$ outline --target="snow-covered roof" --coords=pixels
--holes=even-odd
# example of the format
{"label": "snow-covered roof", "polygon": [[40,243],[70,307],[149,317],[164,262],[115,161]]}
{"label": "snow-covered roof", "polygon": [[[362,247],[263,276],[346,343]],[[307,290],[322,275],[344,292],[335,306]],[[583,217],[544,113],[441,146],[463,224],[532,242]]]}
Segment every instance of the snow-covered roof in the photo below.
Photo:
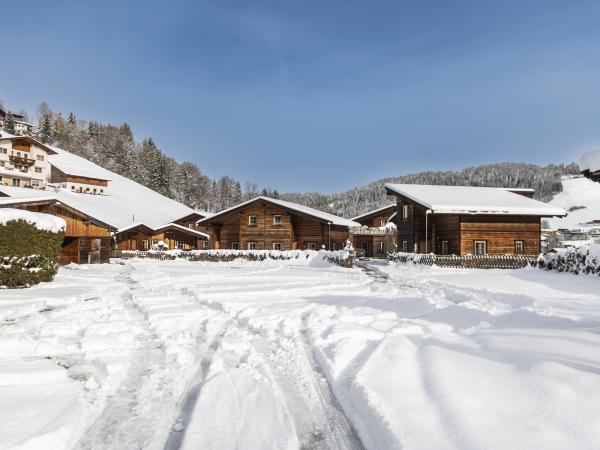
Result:
{"label": "snow-covered roof", "polygon": [[396,208],[397,205],[394,203],[365,213],[352,218],[351,220],[357,221],[357,220],[370,216],[375,215],[388,209],[392,208]]}
{"label": "snow-covered roof", "polygon": [[579,166],[581,171],[588,170],[592,172],[600,171],[600,150],[588,152],[581,156],[580,159]]}
{"label": "snow-covered roof", "polygon": [[283,207],[301,214],[309,215],[326,222],[329,222],[333,225],[351,227],[360,226],[359,223],[349,219],[344,218],[309,207],[295,203],[263,196],[259,196],[231,207],[217,213],[210,217],[198,221],[198,223],[203,223],[236,210],[254,202],[263,201]]}
{"label": "snow-covered roof", "polygon": [[211,237],[209,235],[193,229],[174,223],[169,223],[156,227],[151,227],[143,223],[139,222],[130,225],[126,227],[119,229],[117,233],[122,233],[134,229],[138,227],[144,227],[150,230],[155,233],[165,229],[178,229],[184,232],[201,237],[205,239],[209,239]]}
{"label": "snow-covered roof", "polygon": [[568,215],[565,210],[547,204],[509,191],[503,188],[485,187],[404,184],[386,184],[385,188],[393,193],[401,195],[431,210],[435,213],[447,214],[512,215],[528,215],[544,217],[561,216]]}
{"label": "snow-covered roof", "polygon": [[64,219],[48,214],[28,211],[19,209],[9,208],[0,208],[0,224],[3,225],[10,221],[23,220],[34,226],[38,229],[55,233],[62,231],[66,228],[66,223]]}
{"label": "snow-covered roof", "polygon": [[112,180],[115,174],[83,158],[55,147],[50,147],[58,153],[48,157],[48,162],[65,174],[70,175],[109,181]]}
{"label": "snow-covered roof", "polygon": [[153,228],[172,222],[195,211],[174,200],[168,198],[124,177],[106,170],[87,160],[58,148],[51,147],[58,153],[50,157],[54,160],[65,160],[72,164],[76,163],[87,170],[104,177],[111,179],[109,186],[111,195],[95,195],[73,192],[69,190],[57,188],[33,189],[0,186],[0,192],[14,198],[43,197],[49,196],[117,229],[121,229],[135,222],[142,222]]}

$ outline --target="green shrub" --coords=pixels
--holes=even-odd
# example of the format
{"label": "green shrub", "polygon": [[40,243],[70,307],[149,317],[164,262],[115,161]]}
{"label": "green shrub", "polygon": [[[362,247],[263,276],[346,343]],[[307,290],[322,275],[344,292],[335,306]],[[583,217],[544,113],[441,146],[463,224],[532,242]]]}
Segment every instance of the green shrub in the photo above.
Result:
{"label": "green shrub", "polygon": [[60,249],[64,238],[64,232],[56,233],[40,230],[23,220],[11,220],[4,225],[0,224],[0,287],[14,288],[31,286],[44,281],[51,281],[58,270]]}

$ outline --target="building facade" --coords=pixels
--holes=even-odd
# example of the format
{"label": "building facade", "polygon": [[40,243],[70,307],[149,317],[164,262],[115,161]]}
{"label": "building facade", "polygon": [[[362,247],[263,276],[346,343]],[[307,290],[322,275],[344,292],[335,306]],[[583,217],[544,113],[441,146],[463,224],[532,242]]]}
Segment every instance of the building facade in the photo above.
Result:
{"label": "building facade", "polygon": [[114,234],[115,246],[118,250],[133,250],[146,251],[152,249],[159,249],[170,250],[177,249],[186,251],[189,250],[208,249],[209,236],[194,229],[174,223],[170,223],[157,228],[153,228],[144,224],[136,224],[126,228],[121,229]]}
{"label": "building facade", "polygon": [[541,221],[542,217],[565,216],[565,211],[534,200],[525,195],[498,188],[453,186],[434,186],[386,184],[387,193],[397,197],[397,210],[394,219],[397,229],[397,250],[405,252],[465,255],[469,254],[482,255],[488,254],[533,255],[541,252]]}
{"label": "building facade", "polygon": [[361,225],[356,222],[297,204],[267,197],[257,197],[199,221],[199,230],[208,233],[210,237],[209,246],[215,249],[272,250],[318,250],[323,248],[334,250],[343,248],[349,237],[349,228]]}
{"label": "building facade", "polygon": [[353,247],[366,257],[385,258],[389,252],[396,251],[395,240],[395,227],[388,226],[389,222],[394,216],[396,212],[396,205],[392,204],[363,214],[352,219],[360,224],[361,228],[352,228],[352,241]]}
{"label": "building facade", "polygon": [[48,156],[56,153],[51,148],[32,138],[27,136],[19,137],[0,137],[0,184],[7,186],[31,188],[43,188],[49,171]]}
{"label": "building facade", "polygon": [[110,180],[106,179],[74,174],[65,172],[57,167],[53,164],[51,164],[50,173],[50,183],[54,185],[72,192],[97,195],[109,195],[109,190],[108,185]]}

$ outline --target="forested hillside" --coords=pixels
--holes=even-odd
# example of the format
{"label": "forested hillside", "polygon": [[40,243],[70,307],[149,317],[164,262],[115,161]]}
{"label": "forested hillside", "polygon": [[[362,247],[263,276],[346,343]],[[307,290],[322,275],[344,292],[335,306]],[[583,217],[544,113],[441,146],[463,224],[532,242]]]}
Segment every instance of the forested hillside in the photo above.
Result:
{"label": "forested hillside", "polygon": [[521,163],[498,163],[469,168],[458,171],[431,171],[377,180],[365,186],[354,188],[342,193],[327,195],[319,193],[290,193],[282,195],[285,199],[348,217],[352,217],[385,205],[393,201],[385,195],[384,183],[393,183],[486,186],[495,187],[509,187],[532,188],[536,190],[536,198],[546,201],[563,190],[560,179],[563,174],[579,174],[579,168],[575,163],[543,166]]}
{"label": "forested hillside", "polygon": [[240,182],[228,176],[213,179],[203,173],[196,164],[189,162],[178,162],[159,149],[151,137],[136,142],[131,129],[127,123],[117,126],[78,119],[73,112],[66,115],[52,110],[45,102],[38,107],[36,137],[43,142],[52,144],[70,151],[114,172],[134,180],[162,194],[194,208],[216,212],[259,194],[281,198],[347,217],[351,217],[387,204],[392,201],[386,197],[383,185],[390,182],[432,184],[535,188],[537,199],[545,200],[562,191],[560,177],[564,174],[577,174],[579,170],[577,164],[541,166],[523,163],[506,163],[492,164],[464,169],[460,171],[431,171],[383,179],[336,194],[308,193],[293,193],[279,194],[277,190],[265,189],[259,190],[256,184],[245,182],[243,189]]}

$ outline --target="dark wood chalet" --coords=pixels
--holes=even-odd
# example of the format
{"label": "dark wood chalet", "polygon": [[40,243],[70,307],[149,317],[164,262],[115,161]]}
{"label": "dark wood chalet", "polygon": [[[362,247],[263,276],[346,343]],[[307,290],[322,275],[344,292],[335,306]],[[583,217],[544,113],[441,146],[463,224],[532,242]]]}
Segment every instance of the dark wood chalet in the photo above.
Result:
{"label": "dark wood chalet", "polygon": [[109,263],[111,243],[111,233],[115,228],[66,204],[65,202],[50,198],[28,199],[19,199],[3,197],[0,201],[0,207],[9,207],[50,214],[64,219],[67,225],[60,255],[60,264],[65,265],[71,263]]}
{"label": "dark wood chalet", "polygon": [[192,250],[208,248],[208,240],[209,236],[205,233],[200,232],[193,228],[175,223],[171,223],[155,228],[139,223],[120,229],[114,235],[116,248],[120,250],[139,250],[143,251],[151,249],[153,245],[157,245],[161,243],[168,249]]}
{"label": "dark wood chalet", "polygon": [[319,249],[323,248],[335,250],[343,248],[349,236],[350,227],[360,226],[357,222],[290,202],[261,196],[242,203],[199,221],[199,231],[206,232],[210,235],[210,246],[216,249],[252,249],[262,250]]}
{"label": "dark wood chalet", "polygon": [[543,217],[566,216],[566,211],[529,198],[530,190],[520,192],[502,188],[395,184],[385,184],[386,192],[397,197],[395,221],[397,228],[397,240],[398,250],[406,252],[465,255],[470,254],[536,254],[540,253],[541,231],[541,221]]}
{"label": "dark wood chalet", "polygon": [[390,233],[386,233],[382,228],[385,227],[396,212],[396,204],[392,204],[363,214],[355,217],[351,220],[358,222],[363,227],[368,227],[364,231],[360,230],[353,230],[352,237],[352,243],[355,249],[361,249],[366,257],[386,257],[388,252],[393,250],[389,246]]}

